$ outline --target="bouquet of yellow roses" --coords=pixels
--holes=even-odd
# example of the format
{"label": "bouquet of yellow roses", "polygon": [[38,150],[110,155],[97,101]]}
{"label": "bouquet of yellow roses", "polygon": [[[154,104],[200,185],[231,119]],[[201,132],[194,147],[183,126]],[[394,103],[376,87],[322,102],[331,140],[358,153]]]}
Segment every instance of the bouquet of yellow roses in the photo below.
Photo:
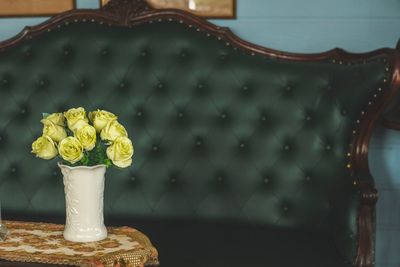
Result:
{"label": "bouquet of yellow roses", "polygon": [[37,157],[48,160],[53,159],[60,156],[64,164],[72,166],[93,166],[103,164],[108,167],[112,165],[122,168],[129,167],[132,163],[132,157],[134,153],[133,145],[124,126],[119,123],[115,114],[104,110],[98,110],[90,112],[87,116],[84,108],[80,107],[78,108],[72,108],[63,113],[43,114],[43,118],[41,122],[43,125],[43,135],[33,142],[32,147],[32,151]]}

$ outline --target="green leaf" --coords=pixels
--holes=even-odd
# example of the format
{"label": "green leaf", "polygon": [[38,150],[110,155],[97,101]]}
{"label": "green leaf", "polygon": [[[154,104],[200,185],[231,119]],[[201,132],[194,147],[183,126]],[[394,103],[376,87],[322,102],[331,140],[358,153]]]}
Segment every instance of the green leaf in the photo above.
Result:
{"label": "green leaf", "polygon": [[95,146],[92,151],[87,152],[86,151],[88,160],[87,163],[89,166],[93,166],[103,164],[107,165],[107,163],[106,161],[108,158],[106,154],[106,149],[107,149],[106,145],[101,139],[99,135],[98,134],[97,139]]}
{"label": "green leaf", "polygon": [[106,168],[110,168],[108,167],[112,166],[112,161],[111,160],[107,158],[105,161]]}
{"label": "green leaf", "polygon": [[87,153],[88,152],[84,152],[83,158],[81,159],[80,164],[80,165],[87,166],[88,166],[90,161],[88,156]]}

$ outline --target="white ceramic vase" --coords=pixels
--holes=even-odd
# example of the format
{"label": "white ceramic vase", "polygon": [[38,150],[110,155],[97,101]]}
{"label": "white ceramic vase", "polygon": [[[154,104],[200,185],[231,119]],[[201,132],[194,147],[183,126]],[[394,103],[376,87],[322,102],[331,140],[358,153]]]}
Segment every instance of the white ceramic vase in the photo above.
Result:
{"label": "white ceramic vase", "polygon": [[64,238],[69,241],[78,242],[92,242],[99,241],[107,237],[107,231],[104,224],[103,209],[104,190],[106,165],[99,165],[91,167],[83,166],[74,167],[58,164],[63,175],[66,205],[66,222],[64,232]]}

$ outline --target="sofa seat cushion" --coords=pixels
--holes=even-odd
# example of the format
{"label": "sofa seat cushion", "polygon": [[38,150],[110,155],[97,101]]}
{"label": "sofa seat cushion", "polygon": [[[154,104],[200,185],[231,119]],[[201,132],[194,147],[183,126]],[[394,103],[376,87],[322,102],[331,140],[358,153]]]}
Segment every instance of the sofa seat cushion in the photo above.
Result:
{"label": "sofa seat cushion", "polygon": [[133,222],[133,224],[146,233],[158,250],[161,266],[166,267],[218,267],[224,266],[237,267],[314,267],[345,267],[349,266],[338,253],[331,238],[325,234],[271,227],[225,223],[183,222]]}

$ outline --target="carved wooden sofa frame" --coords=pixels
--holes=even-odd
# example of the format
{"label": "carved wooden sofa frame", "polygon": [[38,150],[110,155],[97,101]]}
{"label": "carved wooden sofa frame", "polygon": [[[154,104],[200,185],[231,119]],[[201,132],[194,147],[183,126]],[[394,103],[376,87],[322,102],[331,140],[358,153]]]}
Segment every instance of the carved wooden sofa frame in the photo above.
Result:
{"label": "carved wooden sofa frame", "polygon": [[[386,48],[363,54],[353,54],[337,48],[324,53],[312,54],[299,54],[282,52],[262,47],[243,40],[236,36],[227,28],[217,26],[186,12],[172,9],[158,10],[153,9],[143,1],[113,0],[100,10],[73,10],[54,17],[46,22],[34,27],[27,27],[17,36],[0,44],[0,53],[27,40],[35,38],[45,32],[50,32],[65,25],[82,22],[110,25],[130,28],[143,23],[155,23],[167,20],[175,20],[209,36],[222,41],[225,45],[253,56],[259,55],[271,58],[290,60],[298,62],[319,61],[330,61],[336,64],[345,64],[349,62],[362,62],[385,55],[390,59],[387,63],[387,71],[391,73],[391,79],[384,82],[391,89],[383,91],[380,87],[373,96],[366,108],[360,115],[358,120],[354,122],[354,132],[348,156],[348,168],[354,180],[354,184],[359,189],[360,201],[358,216],[358,247],[354,265],[358,267],[372,267],[374,264],[375,204],[378,198],[378,194],[368,165],[368,147],[374,127],[382,116],[388,105],[398,92],[400,85],[400,42],[395,49]],[[387,121],[386,124],[395,128],[397,124],[392,121]]]}

